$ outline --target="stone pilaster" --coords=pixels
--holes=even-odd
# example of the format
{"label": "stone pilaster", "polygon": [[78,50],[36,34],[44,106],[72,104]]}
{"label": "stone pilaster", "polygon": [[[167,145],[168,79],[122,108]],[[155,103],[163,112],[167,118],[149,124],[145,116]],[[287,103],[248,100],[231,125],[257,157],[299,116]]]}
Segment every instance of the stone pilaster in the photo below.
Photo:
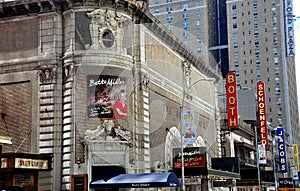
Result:
{"label": "stone pilaster", "polygon": [[[60,189],[60,179],[59,177],[61,169],[61,97],[61,83],[56,79],[61,79],[61,74],[58,69],[57,65],[52,64],[50,65],[44,65],[39,68],[40,86],[40,117],[39,140],[39,152],[42,154],[53,154],[52,169],[54,169],[50,172],[43,172],[39,173],[39,190],[47,190]],[[56,182],[50,185],[49,182]],[[57,177],[55,180],[52,178]]]}
{"label": "stone pilaster", "polygon": [[143,33],[139,25],[135,23],[134,28],[134,56],[135,60],[134,67],[135,90],[134,105],[135,116],[134,121],[135,119],[134,138],[133,143],[135,167],[136,173],[149,173],[151,169],[150,160],[150,143],[149,136],[150,132],[149,127],[150,118],[149,113],[149,95],[148,84],[149,80],[146,75],[142,73],[142,69],[145,65],[145,52],[141,43],[145,42]]}

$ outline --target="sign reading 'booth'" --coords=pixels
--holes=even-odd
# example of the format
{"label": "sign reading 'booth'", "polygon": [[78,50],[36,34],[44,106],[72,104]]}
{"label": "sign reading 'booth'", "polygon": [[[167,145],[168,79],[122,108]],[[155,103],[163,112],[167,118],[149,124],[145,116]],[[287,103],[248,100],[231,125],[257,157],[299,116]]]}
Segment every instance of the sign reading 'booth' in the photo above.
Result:
{"label": "sign reading 'booth'", "polygon": [[233,72],[229,72],[226,76],[226,84],[227,100],[227,104],[228,122],[228,127],[231,128],[238,128],[238,113],[237,100],[236,81],[236,74]]}

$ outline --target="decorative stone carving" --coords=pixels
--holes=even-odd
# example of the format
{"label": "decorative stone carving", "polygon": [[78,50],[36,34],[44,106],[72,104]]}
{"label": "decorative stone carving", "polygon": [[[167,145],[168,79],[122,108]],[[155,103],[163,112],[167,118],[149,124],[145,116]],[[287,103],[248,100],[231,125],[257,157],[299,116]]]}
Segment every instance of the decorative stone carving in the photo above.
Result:
{"label": "decorative stone carving", "polygon": [[113,30],[117,30],[117,27],[121,27],[123,23],[127,21],[129,19],[117,11],[99,9],[89,13],[87,13],[88,17],[97,22],[97,23],[101,28],[105,27],[109,28]]}
{"label": "decorative stone carving", "polygon": [[90,13],[87,13],[88,17],[91,19],[91,23],[89,27],[90,32],[92,41],[92,43],[90,47],[91,49],[106,48],[114,49],[118,51],[125,51],[122,47],[122,42],[124,34],[123,29],[123,25],[125,22],[130,21],[130,18],[125,16],[125,15],[116,11],[105,9],[98,9]]}
{"label": "decorative stone carving", "polygon": [[86,130],[84,134],[85,138],[84,138],[86,143],[87,142],[95,140],[101,140],[105,141],[106,140],[111,142],[112,141],[127,141],[129,144],[131,141],[131,137],[132,139],[131,132],[130,132],[124,128],[120,127],[119,125],[115,125],[114,121],[109,119],[103,121],[102,126],[101,125],[97,126],[95,130]]}
{"label": "decorative stone carving", "polygon": [[148,77],[145,75],[144,74],[142,81],[143,79],[143,85],[146,89],[147,88],[150,81]]}
{"label": "decorative stone carving", "polygon": [[190,87],[191,85],[191,76],[190,78],[191,70],[191,64],[189,62],[185,61],[183,64],[185,65],[183,65],[184,69],[183,67],[184,72],[184,76],[186,85],[186,87]]}
{"label": "decorative stone carving", "polygon": [[55,82],[56,74],[56,66],[44,66],[40,67],[40,69],[39,74],[41,83],[53,83]]}
{"label": "decorative stone carving", "polygon": [[66,81],[71,78],[73,77],[74,68],[74,64],[72,63],[67,63],[69,64],[65,64],[64,67],[64,73],[65,77],[64,75],[65,81]]}

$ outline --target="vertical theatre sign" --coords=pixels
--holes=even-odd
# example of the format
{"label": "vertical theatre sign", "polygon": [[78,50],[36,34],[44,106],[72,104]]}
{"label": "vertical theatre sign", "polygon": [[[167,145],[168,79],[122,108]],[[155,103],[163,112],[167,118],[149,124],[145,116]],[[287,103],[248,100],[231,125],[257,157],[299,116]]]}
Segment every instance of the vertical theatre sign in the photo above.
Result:
{"label": "vertical theatre sign", "polygon": [[293,170],[293,179],[295,180],[299,180],[298,174],[299,168],[299,163],[298,150],[298,146],[297,144],[293,144],[293,149],[294,163],[294,167],[292,168]]}
{"label": "vertical theatre sign", "polygon": [[236,82],[236,74],[233,72],[229,72],[226,76],[226,83],[227,101],[227,107],[228,123],[228,127],[231,128],[238,128],[238,112],[237,101]]}
{"label": "vertical theatre sign", "polygon": [[287,56],[295,56],[295,50],[294,33],[294,27],[293,5],[293,0],[286,0],[285,2],[285,6],[286,12],[285,10],[286,16],[286,46]]}
{"label": "vertical theatre sign", "polygon": [[259,120],[260,136],[261,144],[265,145],[265,148],[269,147],[268,146],[268,131],[266,115],[266,109],[265,92],[265,86],[263,82],[261,81],[260,80],[257,84],[257,90],[258,108],[258,116]]}
{"label": "vertical theatre sign", "polygon": [[286,154],[285,144],[284,137],[284,129],[280,127],[281,128],[277,128],[278,144],[279,160],[279,165],[281,174],[282,173],[286,173],[287,171]]}
{"label": "vertical theatre sign", "polygon": [[297,144],[293,144],[293,148],[294,160],[295,168],[297,169],[295,169],[297,172],[300,171],[299,166],[299,159],[298,154],[299,156],[298,149],[298,145]]}

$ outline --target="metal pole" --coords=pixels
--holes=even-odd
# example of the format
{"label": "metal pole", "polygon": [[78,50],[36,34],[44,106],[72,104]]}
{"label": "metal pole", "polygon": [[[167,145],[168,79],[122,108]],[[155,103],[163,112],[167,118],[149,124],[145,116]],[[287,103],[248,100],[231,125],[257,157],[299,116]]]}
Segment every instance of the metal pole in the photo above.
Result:
{"label": "metal pole", "polygon": [[275,187],[275,191],[277,191],[277,181],[276,166],[276,159],[275,155],[274,151],[275,152],[274,148],[276,143],[276,132],[275,135],[274,134],[272,145],[273,143],[272,148],[273,162],[274,181]]}
{"label": "metal pole", "polygon": [[182,178],[181,176],[182,180],[182,191],[185,191],[185,182],[184,167],[184,144],[183,129],[183,125],[182,120],[183,116],[182,112],[183,114],[183,105],[182,105],[180,113],[181,119],[180,118],[181,134],[181,168]]}
{"label": "metal pole", "polygon": [[[257,152],[257,164],[258,178],[259,190],[261,191],[262,190],[261,186],[260,173],[259,159],[259,155]],[[258,135],[257,128],[255,125],[255,134],[256,146],[256,150],[258,153]]]}
{"label": "metal pole", "polygon": [[183,116],[184,106],[186,94],[186,89],[188,90],[201,81],[215,81],[215,79],[213,78],[201,78],[193,83],[187,87],[185,81],[183,81],[183,95],[182,102],[180,108],[180,120],[181,138],[181,171],[182,187],[182,191],[185,191],[185,181],[184,168],[185,170],[184,163],[184,143],[183,120]]}
{"label": "metal pole", "polygon": [[[185,76],[183,76],[183,96],[180,108],[180,128],[181,134],[180,132],[181,140],[181,171],[182,187],[182,191],[185,191],[185,183],[184,166],[184,145],[183,128],[183,109],[185,100],[186,92],[186,87]],[[184,66],[184,70],[183,74],[185,75],[185,68]]]}

